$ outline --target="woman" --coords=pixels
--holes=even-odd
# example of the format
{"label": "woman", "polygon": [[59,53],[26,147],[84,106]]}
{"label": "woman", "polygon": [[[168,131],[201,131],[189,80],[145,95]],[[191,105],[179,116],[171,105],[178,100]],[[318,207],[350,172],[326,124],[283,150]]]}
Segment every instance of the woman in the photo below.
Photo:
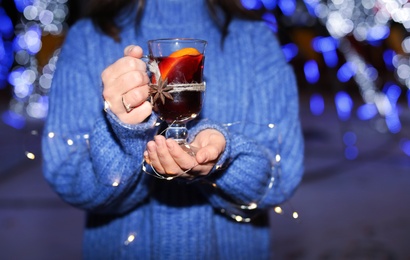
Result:
{"label": "woman", "polygon": [[[269,236],[268,209],[285,201],[290,197],[300,182],[303,170],[303,144],[298,113],[297,87],[291,68],[286,64],[275,36],[263,22],[246,19],[247,12],[240,7],[240,1],[166,0],[95,2],[88,18],[77,22],[70,30],[60,55],[50,94],[50,105],[43,143],[45,177],[57,193],[67,202],[88,212],[84,236],[84,259],[269,259]],[[200,118],[189,126],[190,139],[199,149],[195,157],[185,154],[174,142],[159,135],[158,118],[147,99],[149,95],[149,80],[145,72],[145,63],[139,59],[147,51],[146,40],[173,37],[198,38],[208,41],[204,73],[207,83],[206,96]],[[146,173],[147,162],[153,166],[159,174],[185,174],[172,180],[158,179]]]}

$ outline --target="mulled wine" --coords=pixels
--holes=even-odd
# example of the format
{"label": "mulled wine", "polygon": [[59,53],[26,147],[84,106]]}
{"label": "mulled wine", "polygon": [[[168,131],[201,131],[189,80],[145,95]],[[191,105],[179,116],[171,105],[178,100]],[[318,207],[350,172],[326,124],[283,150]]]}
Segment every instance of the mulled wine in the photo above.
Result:
{"label": "mulled wine", "polygon": [[[153,59],[158,63],[158,67],[160,72],[162,81],[167,81],[167,86],[174,87],[167,92],[173,97],[163,99],[159,98],[154,101],[154,110],[160,117],[160,118],[168,123],[184,121],[197,116],[201,109],[204,90],[203,87],[195,87],[196,83],[203,83],[203,76],[204,54],[188,54],[181,56],[154,57]],[[157,81],[154,74],[152,81],[153,83],[157,83]]]}

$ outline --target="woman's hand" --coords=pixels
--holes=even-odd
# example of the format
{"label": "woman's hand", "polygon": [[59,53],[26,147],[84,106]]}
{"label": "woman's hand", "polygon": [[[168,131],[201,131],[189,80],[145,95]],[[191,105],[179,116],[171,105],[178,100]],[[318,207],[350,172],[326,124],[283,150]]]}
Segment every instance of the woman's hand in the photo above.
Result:
{"label": "woman's hand", "polygon": [[155,136],[153,141],[148,142],[147,146],[147,150],[144,154],[145,161],[153,166],[158,173],[165,174],[170,177],[175,176],[185,177],[186,178],[191,179],[197,176],[203,176],[208,174],[211,170],[224,150],[225,149],[226,141],[223,135],[218,131],[214,129],[206,129],[199,133],[191,144],[197,150],[195,156],[191,156],[185,151],[172,139],[167,139],[160,135]]}
{"label": "woman's hand", "polygon": [[103,90],[103,96],[105,101],[108,102],[111,111],[123,122],[129,124],[137,124],[142,122],[152,114],[152,106],[147,100],[149,93],[149,78],[146,72],[146,63],[140,59],[143,54],[141,47],[133,45],[124,48],[124,56],[108,67],[101,74],[104,89]]}

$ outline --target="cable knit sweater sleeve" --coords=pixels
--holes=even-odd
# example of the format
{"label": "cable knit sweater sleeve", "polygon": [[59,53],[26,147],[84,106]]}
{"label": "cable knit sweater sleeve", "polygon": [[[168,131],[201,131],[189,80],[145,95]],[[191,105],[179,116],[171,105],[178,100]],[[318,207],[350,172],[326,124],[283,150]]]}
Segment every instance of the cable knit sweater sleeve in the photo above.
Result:
{"label": "cable knit sweater sleeve", "polygon": [[97,69],[104,65],[89,63],[95,60],[87,57],[87,49],[99,47],[86,45],[95,43],[86,40],[88,30],[94,30],[90,23],[80,22],[75,26],[71,28],[58,60],[56,72],[54,76],[50,96],[49,114],[45,127],[43,142],[44,166],[44,176],[58,194],[68,203],[88,211],[116,213],[122,213],[132,208],[145,199],[148,193],[147,186],[147,175],[141,173],[142,154],[146,143],[154,134],[153,124],[157,120],[153,115],[147,122],[140,125],[125,127],[119,124],[115,118],[106,114],[103,110],[101,92],[101,80],[88,71]]}
{"label": "cable knit sweater sleeve", "polygon": [[[224,133],[227,141],[227,148],[213,172],[207,179],[213,185],[199,185],[213,205],[223,212],[245,216],[252,216],[259,209],[265,209],[282,203],[291,196],[301,180],[303,171],[303,155],[304,149],[299,116],[297,85],[292,69],[286,62],[274,34],[265,25],[236,23],[232,26],[253,26],[250,31],[254,34],[247,36],[251,43],[247,52],[249,64],[249,71],[252,81],[242,88],[250,90],[241,92],[247,101],[242,103],[243,107],[238,107],[224,110],[225,113],[242,113],[248,116],[241,122],[243,126],[240,131],[234,131],[229,128],[219,126],[220,131]],[[204,128],[213,127],[218,128],[206,120],[191,131],[194,135]],[[232,98],[241,99],[238,95],[232,94]],[[245,37],[237,37],[243,40]]]}

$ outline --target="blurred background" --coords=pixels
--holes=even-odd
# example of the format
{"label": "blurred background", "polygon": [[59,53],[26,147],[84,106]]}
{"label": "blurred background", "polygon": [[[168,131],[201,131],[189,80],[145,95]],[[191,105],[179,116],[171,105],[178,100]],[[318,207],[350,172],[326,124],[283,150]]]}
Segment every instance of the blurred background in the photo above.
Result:
{"label": "blurred background", "polygon": [[[299,83],[301,117],[306,146],[305,176],[299,189],[289,202],[271,211],[273,241],[272,250],[278,259],[410,259],[410,108],[410,34],[410,3],[406,0],[241,0],[246,9],[264,10],[263,19],[280,39],[285,57],[294,67]],[[48,94],[60,46],[68,29],[80,16],[86,1],[63,0],[0,0],[0,242],[1,259],[80,259],[82,228],[84,220],[83,213],[63,203],[51,190],[42,178],[40,138],[48,107]]]}

